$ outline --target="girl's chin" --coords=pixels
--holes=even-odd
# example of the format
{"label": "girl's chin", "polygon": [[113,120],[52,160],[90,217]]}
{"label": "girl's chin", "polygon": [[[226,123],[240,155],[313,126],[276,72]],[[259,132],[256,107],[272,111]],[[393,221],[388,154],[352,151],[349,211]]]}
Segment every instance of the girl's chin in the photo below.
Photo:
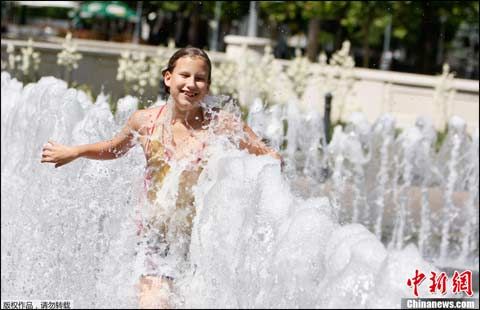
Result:
{"label": "girl's chin", "polygon": [[181,104],[186,106],[189,105],[196,105],[200,102],[201,98],[202,97],[198,95],[194,97],[189,97],[183,94],[180,94],[177,98],[177,102],[181,103]]}
{"label": "girl's chin", "polygon": [[180,110],[187,111],[192,109],[198,106],[198,100],[192,101],[194,100],[188,100],[185,98],[181,98],[181,99],[177,101],[177,105]]}

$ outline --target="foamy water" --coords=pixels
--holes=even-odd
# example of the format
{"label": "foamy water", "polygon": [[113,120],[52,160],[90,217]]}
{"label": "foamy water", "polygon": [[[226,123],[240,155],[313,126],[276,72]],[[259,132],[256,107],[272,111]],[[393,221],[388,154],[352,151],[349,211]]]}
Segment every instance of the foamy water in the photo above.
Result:
{"label": "foamy water", "polygon": [[[136,207],[142,204],[145,159],[140,147],[133,148],[125,157],[112,161],[96,161],[81,159],[58,169],[40,163],[41,149],[48,139],[67,144],[91,143],[112,137],[120,128],[129,110],[133,110],[136,103],[133,98],[124,98],[122,114],[114,118],[110,113],[106,97],[99,95],[94,105],[83,92],[67,88],[65,82],[51,77],[43,78],[37,83],[24,86],[2,72],[1,167],[2,179],[1,218],[2,258],[1,299],[69,299],[78,308],[136,307],[136,285],[140,269],[135,258],[139,251],[135,234],[134,213]],[[359,223],[339,223],[337,210],[326,197],[301,198],[281,172],[279,162],[267,156],[253,156],[220,141],[209,148],[211,155],[195,189],[196,213],[192,234],[190,264],[176,281],[173,303],[179,307],[246,307],[342,307],[400,307],[401,297],[413,297],[413,289],[406,284],[417,268],[426,274],[440,271],[421,256],[417,246],[405,244],[387,249],[367,227]],[[420,296],[431,297],[427,284],[419,287]]]}

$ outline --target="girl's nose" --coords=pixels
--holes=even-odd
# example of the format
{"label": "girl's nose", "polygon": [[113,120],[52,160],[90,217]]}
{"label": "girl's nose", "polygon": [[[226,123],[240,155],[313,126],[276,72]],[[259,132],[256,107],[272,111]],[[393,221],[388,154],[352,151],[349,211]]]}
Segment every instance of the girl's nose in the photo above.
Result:
{"label": "girl's nose", "polygon": [[190,88],[192,88],[196,87],[196,85],[195,78],[191,77],[187,79],[186,86]]}

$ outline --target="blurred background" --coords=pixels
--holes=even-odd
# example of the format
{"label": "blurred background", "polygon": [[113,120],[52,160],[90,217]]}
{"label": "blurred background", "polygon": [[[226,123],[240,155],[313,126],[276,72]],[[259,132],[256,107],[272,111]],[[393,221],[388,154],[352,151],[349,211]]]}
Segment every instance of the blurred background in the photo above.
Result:
{"label": "blurred background", "polygon": [[63,37],[70,30],[75,38],[112,41],[117,42],[135,42],[148,45],[166,45],[173,39],[177,47],[194,46],[213,51],[226,51],[226,45],[224,39],[227,34],[268,38],[273,42],[275,58],[290,59],[295,56],[294,49],[299,48],[311,61],[315,61],[322,51],[329,55],[340,48],[343,41],[348,39],[351,43],[353,56],[357,67],[371,68],[425,74],[435,74],[440,72],[444,62],[448,62],[458,78],[479,79],[478,63],[479,47],[478,24],[479,5],[477,1],[284,1],[132,1],[128,2],[112,1],[2,1],[2,38],[16,39],[34,37],[35,41],[49,40],[53,37]]}

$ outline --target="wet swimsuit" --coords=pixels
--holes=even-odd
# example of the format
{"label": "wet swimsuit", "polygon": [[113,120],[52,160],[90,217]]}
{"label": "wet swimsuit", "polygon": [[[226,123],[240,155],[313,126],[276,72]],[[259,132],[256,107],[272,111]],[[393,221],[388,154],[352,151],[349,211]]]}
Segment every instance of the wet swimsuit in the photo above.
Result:
{"label": "wet swimsuit", "polygon": [[[182,171],[179,177],[178,186],[174,210],[155,219],[144,219],[142,235],[145,253],[143,274],[175,278],[185,267],[188,256],[192,223],[195,212],[192,186],[196,184],[199,175],[202,169],[197,165],[195,169]],[[171,171],[169,163],[173,158],[172,153],[164,146],[165,130],[164,121],[160,117],[165,106],[161,107],[152,126],[147,132],[149,136],[145,146],[145,151],[147,155],[147,165],[144,185],[148,201],[153,207],[159,209],[166,208],[164,196],[157,197],[162,189],[165,179]],[[200,162],[202,156],[198,156],[196,163]],[[206,147],[204,142],[201,152]]]}

